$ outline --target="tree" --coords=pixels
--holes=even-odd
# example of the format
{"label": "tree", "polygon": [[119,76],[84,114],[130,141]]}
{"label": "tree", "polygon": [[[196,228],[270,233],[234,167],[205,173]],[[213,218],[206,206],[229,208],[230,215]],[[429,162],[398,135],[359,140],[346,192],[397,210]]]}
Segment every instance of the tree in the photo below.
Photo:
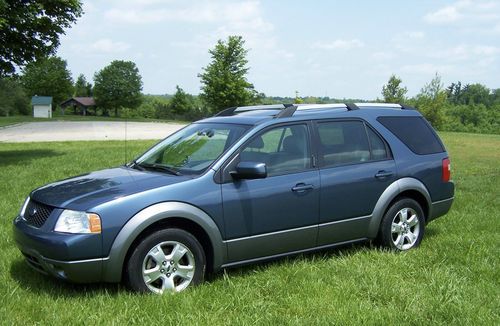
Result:
{"label": "tree", "polygon": [[217,112],[228,107],[237,106],[244,106],[252,103],[257,93],[254,89],[253,84],[249,83],[246,78],[249,69],[247,66],[248,61],[246,58],[248,51],[244,47],[244,41],[241,36],[229,36],[226,42],[219,40],[214,49],[209,51],[212,61],[207,67],[203,68],[203,73],[198,75],[202,84],[200,97],[213,112]]}
{"label": "tree", "polygon": [[69,69],[68,71],[66,61],[58,57],[49,57],[29,64],[24,68],[21,80],[24,87],[29,96],[39,95],[40,96],[53,96],[53,108],[61,103],[73,94],[73,83]]}
{"label": "tree", "polygon": [[15,114],[28,114],[30,109],[30,104],[29,99],[19,81],[13,78],[0,78],[0,116],[7,116]]}
{"label": "tree", "polygon": [[192,95],[188,94],[181,88],[177,84],[176,88],[176,92],[172,98],[169,104],[169,108],[172,113],[180,115],[183,115],[194,109],[194,101]]}
{"label": "tree", "polygon": [[434,78],[422,88],[416,99],[416,106],[428,121],[432,124],[434,128],[439,129],[443,126],[444,118],[444,111],[446,108],[447,102],[447,93],[444,89],[441,81],[441,77],[436,73]]}
{"label": "tree", "polygon": [[0,77],[14,73],[17,66],[23,66],[27,63],[42,59],[44,57],[54,54],[59,44],[59,36],[65,33],[64,29],[68,28],[81,16],[82,12],[81,2],[77,0],[0,0],[0,42],[2,45],[0,48]]}
{"label": "tree", "polygon": [[87,97],[92,96],[92,84],[88,83],[84,75],[80,74],[77,79],[74,86],[74,96],[77,97]]}
{"label": "tree", "polygon": [[116,60],[95,74],[94,79],[94,95],[97,105],[103,109],[105,115],[108,115],[108,109],[114,109],[116,117],[118,114],[118,109],[124,107],[132,109],[136,109],[142,102],[142,80],[135,62]]}
{"label": "tree", "polygon": [[388,103],[403,103],[405,100],[405,96],[407,92],[407,88],[401,86],[402,80],[398,77],[394,75],[391,75],[387,84],[383,86],[382,91],[382,96],[384,97],[384,101]]}

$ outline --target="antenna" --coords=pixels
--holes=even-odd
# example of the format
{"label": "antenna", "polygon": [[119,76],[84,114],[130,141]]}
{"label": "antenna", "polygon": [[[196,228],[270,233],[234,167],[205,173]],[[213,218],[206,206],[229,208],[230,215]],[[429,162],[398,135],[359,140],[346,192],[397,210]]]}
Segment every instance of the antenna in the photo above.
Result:
{"label": "antenna", "polygon": [[124,164],[127,164],[128,153],[127,152],[127,126],[128,118],[126,118],[125,121],[125,153],[124,153],[125,155],[124,160],[125,158]]}

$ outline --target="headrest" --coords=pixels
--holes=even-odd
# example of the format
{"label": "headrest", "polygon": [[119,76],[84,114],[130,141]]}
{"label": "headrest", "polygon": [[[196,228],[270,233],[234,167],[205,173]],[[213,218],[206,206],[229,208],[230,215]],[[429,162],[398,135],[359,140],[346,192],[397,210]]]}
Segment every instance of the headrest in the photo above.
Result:
{"label": "headrest", "polygon": [[248,146],[248,148],[257,149],[262,149],[264,147],[264,143],[262,138],[261,136],[257,136]]}

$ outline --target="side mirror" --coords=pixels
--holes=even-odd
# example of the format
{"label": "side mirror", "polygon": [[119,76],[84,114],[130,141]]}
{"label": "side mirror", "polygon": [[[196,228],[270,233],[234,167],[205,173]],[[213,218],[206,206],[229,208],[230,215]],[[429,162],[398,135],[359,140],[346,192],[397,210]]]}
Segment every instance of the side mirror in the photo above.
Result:
{"label": "side mirror", "polygon": [[232,177],[236,179],[261,179],[267,177],[267,168],[265,163],[257,162],[240,162],[236,167],[235,171],[231,172]]}

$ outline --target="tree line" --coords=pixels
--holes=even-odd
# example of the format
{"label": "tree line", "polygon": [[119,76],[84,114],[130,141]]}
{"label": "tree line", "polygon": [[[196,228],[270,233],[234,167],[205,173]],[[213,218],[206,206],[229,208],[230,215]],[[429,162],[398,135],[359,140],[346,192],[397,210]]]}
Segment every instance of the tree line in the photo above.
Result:
{"label": "tree line", "polygon": [[[244,40],[239,36],[231,36],[224,40],[219,40],[213,49],[208,50],[212,61],[198,74],[202,86],[199,96],[188,94],[178,84],[173,95],[154,96],[142,94],[142,79],[135,62],[116,60],[94,74],[92,84],[81,73],[74,82],[65,60],[54,55],[59,43],[59,36],[82,15],[81,1],[77,0],[0,0],[0,94],[0,115],[31,114],[30,99],[33,95],[53,96],[54,108],[70,97],[93,96],[98,106],[93,114],[151,118],[192,120],[211,115],[227,107],[257,104],[290,103],[320,103],[359,102],[364,100],[346,99],[334,99],[327,97],[300,97],[296,90],[296,97],[268,97],[263,93],[256,91],[254,86],[247,78],[249,68]],[[400,78],[393,75],[382,88],[383,102],[407,103],[417,108],[433,126],[440,130],[492,133],[500,133],[500,89],[490,89],[480,84],[463,84],[459,81],[445,87],[438,74],[413,97],[406,97],[407,89]]]}
{"label": "tree line", "polygon": [[418,94],[413,97],[407,97],[407,88],[402,85],[402,81],[399,77],[392,75],[382,89],[382,97],[385,102],[396,103],[404,103],[414,107],[419,110],[430,123],[438,130],[483,133],[500,133],[500,89],[490,89],[480,83],[464,84],[460,81],[451,83],[449,86],[445,87],[440,76],[436,73],[432,80],[423,86]]}

